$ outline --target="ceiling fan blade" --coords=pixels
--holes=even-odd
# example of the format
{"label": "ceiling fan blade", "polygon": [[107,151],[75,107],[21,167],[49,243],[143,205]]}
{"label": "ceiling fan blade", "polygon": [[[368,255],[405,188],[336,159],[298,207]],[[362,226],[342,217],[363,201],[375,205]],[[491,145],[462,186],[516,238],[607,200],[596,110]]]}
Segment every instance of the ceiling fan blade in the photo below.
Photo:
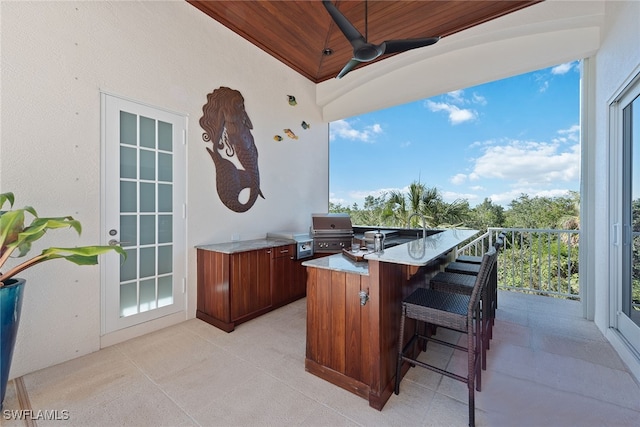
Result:
{"label": "ceiling fan blade", "polygon": [[410,39],[398,40],[391,40],[383,42],[381,46],[383,49],[384,54],[388,54],[402,52],[413,49],[428,46],[434,44],[440,40],[440,37],[431,37],[429,38]]}
{"label": "ceiling fan blade", "polygon": [[356,59],[351,59],[343,68],[340,72],[336,77],[336,79],[340,79],[341,78],[356,67],[358,65],[362,62]]}
{"label": "ceiling fan blade", "polygon": [[365,40],[362,35],[353,25],[337,8],[331,1],[324,0],[323,4],[328,12],[331,16],[338,27],[349,41],[352,45],[355,40],[361,40],[364,44]]}

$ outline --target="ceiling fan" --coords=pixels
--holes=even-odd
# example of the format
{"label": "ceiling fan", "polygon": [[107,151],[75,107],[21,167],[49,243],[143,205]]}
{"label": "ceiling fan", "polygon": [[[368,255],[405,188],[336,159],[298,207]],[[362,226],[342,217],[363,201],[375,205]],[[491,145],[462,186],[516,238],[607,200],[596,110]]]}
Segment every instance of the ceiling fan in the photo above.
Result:
{"label": "ceiling fan", "polygon": [[421,47],[432,45],[438,41],[441,37],[435,37],[411,39],[389,40],[377,45],[367,42],[368,31],[367,24],[368,12],[367,1],[365,0],[365,35],[364,37],[342,13],[337,8],[331,1],[324,0],[323,4],[339,28],[353,47],[353,57],[344,67],[336,77],[337,79],[341,78],[361,63],[365,62],[369,62],[385,54],[398,53]]}

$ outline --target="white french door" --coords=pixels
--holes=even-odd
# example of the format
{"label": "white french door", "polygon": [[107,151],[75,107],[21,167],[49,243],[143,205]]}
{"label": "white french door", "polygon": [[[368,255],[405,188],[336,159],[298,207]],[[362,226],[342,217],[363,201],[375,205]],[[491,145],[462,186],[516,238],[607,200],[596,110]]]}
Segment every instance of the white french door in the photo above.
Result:
{"label": "white french door", "polygon": [[118,244],[128,253],[125,263],[118,254],[109,254],[103,263],[102,286],[102,334],[112,332],[184,310],[184,298],[186,275],[186,257],[185,238],[186,232],[185,201],[186,149],[185,141],[186,117],[103,93],[101,97],[102,106],[103,184],[103,242],[113,245]]}
{"label": "white french door", "polygon": [[614,308],[613,325],[635,350],[640,352],[640,73],[613,104],[612,115],[616,145],[621,151],[619,158],[620,165],[619,172],[621,198],[619,207],[612,207],[618,209],[621,222],[620,243],[616,248],[619,254],[619,264],[610,267],[620,269],[621,273],[616,281],[613,302]]}

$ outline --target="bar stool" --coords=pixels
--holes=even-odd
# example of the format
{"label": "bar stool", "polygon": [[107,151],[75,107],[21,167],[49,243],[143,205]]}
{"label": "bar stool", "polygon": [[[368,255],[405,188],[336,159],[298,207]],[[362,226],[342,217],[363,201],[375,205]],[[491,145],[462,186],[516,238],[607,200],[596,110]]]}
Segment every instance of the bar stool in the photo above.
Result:
{"label": "bar stool", "polygon": [[[458,263],[449,263],[461,266],[453,271],[447,267],[444,272],[440,272],[431,278],[429,285],[434,290],[466,295],[471,295],[477,277],[482,268],[482,264],[478,265],[474,264]],[[497,305],[497,268],[492,268],[487,280],[487,284],[484,288],[480,296],[481,313],[481,323],[483,331],[484,343],[482,350],[482,368],[486,370],[486,352],[490,347],[490,341],[492,337],[493,326],[495,322],[495,312]],[[495,246],[489,250],[496,254],[496,265],[497,263],[497,252],[502,245],[501,240],[498,240]]]}
{"label": "bar stool", "polygon": [[[481,391],[481,360],[485,339],[483,332],[480,297],[490,278],[491,272],[495,268],[497,255],[495,248],[491,248],[484,256],[479,273],[474,278],[474,283],[470,294],[445,292],[429,288],[418,288],[403,301],[398,344],[398,357],[396,369],[395,394],[399,394],[403,362],[407,362],[412,366],[419,366],[439,373],[467,384],[469,397],[469,426],[475,426],[475,391]],[[414,354],[414,345],[421,340],[425,342],[431,341],[468,353],[467,375],[463,376],[418,360],[409,356]],[[403,347],[403,342],[405,322],[406,318],[413,319],[422,322],[426,322],[428,332],[431,326],[447,328],[467,334],[467,343],[466,347],[434,338],[431,334],[420,334],[418,326],[415,333]]]}
{"label": "bar stool", "polygon": [[[481,265],[474,263],[461,261],[457,261],[462,257],[459,257],[456,261],[449,263],[445,269],[445,273],[453,273],[467,275],[477,275]],[[495,318],[495,312],[497,309],[497,267],[494,276],[488,285],[487,293],[489,297],[487,301],[490,315],[491,322],[490,326],[493,326]],[[504,245],[504,238],[505,234],[501,233],[494,244],[494,248],[499,252]],[[440,276],[439,281],[444,282],[448,282],[459,283],[461,279],[444,276]],[[460,289],[456,290],[451,291],[464,293],[469,291],[465,291]],[[492,328],[490,328],[489,333],[490,338],[492,338]]]}

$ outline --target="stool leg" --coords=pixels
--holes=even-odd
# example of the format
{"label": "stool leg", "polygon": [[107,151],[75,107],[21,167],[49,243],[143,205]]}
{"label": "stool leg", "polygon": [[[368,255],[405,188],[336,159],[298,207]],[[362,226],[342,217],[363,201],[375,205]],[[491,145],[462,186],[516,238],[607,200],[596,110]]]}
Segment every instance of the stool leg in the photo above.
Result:
{"label": "stool leg", "polygon": [[479,330],[481,346],[481,366],[483,370],[486,370],[486,353],[489,348],[489,334],[490,314],[488,293],[484,289],[484,294],[482,298],[480,312],[480,330]]}
{"label": "stool leg", "polygon": [[395,387],[394,391],[397,396],[399,393],[399,386],[401,378],[402,365],[403,361],[403,343],[404,337],[405,315],[405,309],[403,306],[401,317],[400,330],[398,340],[398,357],[396,371]]}
{"label": "stool leg", "polygon": [[[472,352],[470,349],[469,354],[473,353],[473,374],[469,372],[469,378],[476,378],[476,390],[481,392],[481,377],[483,368],[483,364],[486,359],[486,353],[484,349],[484,344],[485,340],[483,332],[484,328],[483,325],[483,321],[477,322],[473,325],[476,333],[472,333],[474,339],[468,344],[472,345]],[[481,309],[479,307],[476,318],[479,318]]]}
{"label": "stool leg", "polygon": [[[468,356],[468,375],[467,379],[468,393],[469,423],[471,427],[475,426],[475,388],[480,392],[481,382],[481,369],[478,369],[477,359],[479,355],[477,346],[479,342],[479,334],[482,327],[478,328],[481,323],[479,309],[476,315],[475,324],[468,326],[467,342]],[[475,381],[477,376],[477,382]]]}

